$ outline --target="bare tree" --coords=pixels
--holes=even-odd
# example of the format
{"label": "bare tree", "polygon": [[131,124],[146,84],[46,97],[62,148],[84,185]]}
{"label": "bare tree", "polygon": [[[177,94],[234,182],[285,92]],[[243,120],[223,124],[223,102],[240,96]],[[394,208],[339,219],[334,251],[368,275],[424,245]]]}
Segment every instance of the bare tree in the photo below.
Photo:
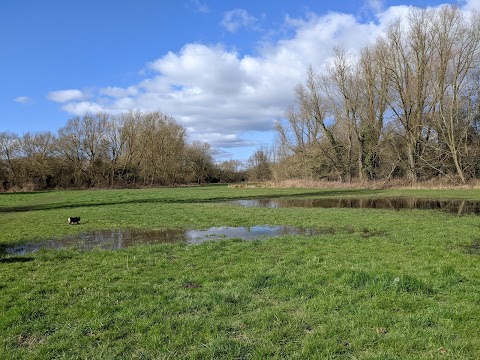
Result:
{"label": "bare tree", "polygon": [[191,176],[198,185],[213,175],[214,171],[213,151],[211,147],[208,143],[200,142],[193,142],[185,147],[185,155],[186,169],[191,169],[191,174],[185,174]]}
{"label": "bare tree", "polygon": [[108,173],[108,182],[110,186],[113,186],[119,174],[119,162],[126,150],[126,138],[123,133],[123,116],[109,116],[105,123],[104,136],[104,141],[106,161],[109,160]]}
{"label": "bare tree", "polygon": [[81,118],[77,116],[68,120],[66,125],[58,130],[59,145],[59,151],[63,156],[67,162],[71,164],[73,168],[73,181],[76,186],[81,186],[83,184],[85,169],[84,163],[85,161],[85,157],[82,145],[83,141],[83,132],[81,126]]}
{"label": "bare tree", "polygon": [[433,30],[435,45],[434,57],[435,57],[433,74],[434,84],[433,88],[436,102],[435,113],[433,117],[438,138],[437,151],[447,150],[452,161],[457,175],[462,183],[466,182],[464,159],[468,151],[468,134],[473,122],[472,107],[469,102],[475,94],[475,89],[471,87],[472,74],[478,66],[480,59],[480,18],[477,13],[472,14],[469,18],[465,18],[461,10],[456,7],[445,6],[438,11],[433,19]]}
{"label": "bare tree", "polygon": [[[190,182],[219,181],[221,175],[213,160],[213,151],[209,144],[197,142],[187,145],[185,129],[170,116],[158,112],[148,112],[133,111],[116,116],[105,113],[89,114],[72,117],[58,132],[58,138],[48,132],[31,134],[27,132],[21,139],[16,134],[0,132],[0,180],[2,189],[15,186],[35,185],[28,188],[68,187],[132,185],[138,182],[148,185],[170,185]],[[245,177],[234,172],[230,176],[241,179]]]}
{"label": "bare tree", "polygon": [[0,173],[2,176],[2,182],[7,186],[8,183],[14,183],[18,180],[16,178],[17,172],[17,165],[16,161],[20,155],[20,140],[17,134],[9,132],[0,132]]}
{"label": "bare tree", "polygon": [[139,145],[140,151],[135,154],[138,161],[140,173],[146,183],[153,185],[157,183],[163,185],[172,184],[176,182],[182,170],[183,158],[185,143],[185,129],[177,123],[173,118],[158,112],[145,113],[141,118]]}
{"label": "bare tree", "polygon": [[[275,127],[277,131],[279,147],[278,151],[281,158],[284,159],[289,158],[293,160],[293,172],[297,172],[302,177],[311,177],[318,166],[316,162],[318,155],[318,142],[322,135],[319,122],[314,118],[309,118],[304,116],[305,114],[300,111],[296,111],[291,106],[287,111],[284,119],[277,120]],[[296,93],[299,97],[305,91],[300,85],[296,89]]]}
{"label": "bare tree", "polygon": [[333,171],[335,175],[343,181],[350,180],[350,173],[348,157],[349,148],[345,144],[339,123],[327,123],[327,101],[322,95],[322,91],[326,93],[326,80],[322,80],[323,88],[320,87],[320,78],[314,74],[312,67],[308,68],[306,84],[296,85],[295,92],[296,107],[292,107],[287,111],[285,120],[276,122],[276,128],[280,141],[280,147],[287,150],[287,156],[292,154],[295,159],[299,159],[299,166],[308,166],[308,173],[312,174],[317,171],[322,163],[318,160],[322,157],[328,159],[328,165]]}
{"label": "bare tree", "polygon": [[431,127],[428,120],[433,110],[433,97],[431,93],[432,83],[432,77],[431,66],[433,50],[432,32],[429,19],[433,16],[430,10],[412,9],[409,15],[406,25],[399,20],[390,26],[387,33],[388,51],[386,66],[388,73],[390,89],[392,96],[390,103],[390,109],[394,112],[403,132],[407,158],[407,176],[411,181],[417,182],[420,172],[420,164],[426,143],[430,139]]}
{"label": "bare tree", "polygon": [[336,150],[336,161],[342,168],[342,180],[350,181],[352,177],[352,173],[354,157],[354,133],[357,126],[359,114],[359,79],[356,75],[357,70],[354,58],[348,55],[346,51],[343,47],[334,47],[334,59],[326,67],[326,75],[322,76],[321,87],[325,96],[328,100],[328,106],[335,125],[336,135],[332,144]]}
{"label": "bare tree", "polygon": [[104,113],[92,114],[88,113],[81,117],[75,117],[67,121],[67,125],[59,130],[59,148],[62,154],[73,164],[75,171],[75,182],[79,185],[85,181],[86,186],[98,185],[102,185],[104,180],[103,167],[102,163],[106,157],[106,147],[105,130],[107,126],[108,115]]}
{"label": "bare tree", "polygon": [[239,182],[245,180],[245,175],[244,166],[242,162],[238,160],[227,160],[217,165],[219,172],[221,182]]}
{"label": "bare tree", "polygon": [[56,139],[54,135],[50,132],[44,132],[34,133],[27,132],[23,136],[20,142],[23,155],[25,156],[24,162],[25,174],[25,180],[30,182],[35,183],[44,188],[51,187],[53,184],[54,162]]}
{"label": "bare tree", "polygon": [[263,181],[270,180],[272,176],[272,172],[270,164],[269,153],[268,149],[265,147],[259,147],[252,156],[251,155],[247,162],[248,164],[248,172],[250,180],[259,181]]}
{"label": "bare tree", "polygon": [[356,107],[357,120],[354,127],[359,146],[358,157],[358,168],[360,180],[367,179],[374,179],[380,166],[380,149],[382,138],[384,134],[385,116],[389,98],[387,70],[384,66],[386,53],[386,43],[380,38],[375,45],[363,49],[360,56],[357,74],[358,80],[356,84],[359,93],[357,99],[359,103]]}
{"label": "bare tree", "polygon": [[143,115],[140,111],[130,111],[120,115],[119,124],[120,122],[120,132],[121,154],[118,160],[118,173],[119,181],[124,184],[135,184],[139,177],[139,172],[141,160],[142,142],[141,126]]}

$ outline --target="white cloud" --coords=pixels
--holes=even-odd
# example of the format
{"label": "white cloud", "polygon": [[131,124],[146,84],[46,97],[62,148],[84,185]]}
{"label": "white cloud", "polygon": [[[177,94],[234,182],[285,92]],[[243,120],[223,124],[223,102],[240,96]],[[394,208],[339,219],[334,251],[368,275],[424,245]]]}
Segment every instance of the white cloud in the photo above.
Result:
{"label": "white cloud", "polygon": [[465,8],[468,10],[480,10],[480,0],[466,0],[465,3]]}
{"label": "white cloud", "polygon": [[384,0],[366,0],[364,6],[373,10],[374,11],[378,13],[379,12],[383,9],[384,5]]}
{"label": "white cloud", "polygon": [[62,109],[70,113],[77,115],[82,115],[86,113],[95,113],[100,112],[105,110],[102,106],[96,103],[92,102],[87,102],[83,101],[85,102],[75,102],[69,103],[63,106],[62,105]]}
{"label": "white cloud", "polygon": [[31,99],[27,96],[19,96],[15,98],[14,101],[21,104],[29,104],[31,103]]}
{"label": "white cloud", "polygon": [[138,94],[138,89],[134,86],[129,86],[128,88],[112,87],[108,87],[100,89],[100,93],[111,97],[118,98],[129,96],[134,96]]}
{"label": "white cloud", "polygon": [[394,6],[390,7],[383,11],[377,14],[378,19],[379,19],[382,31],[386,29],[386,27],[394,21],[399,18],[406,19],[410,10],[414,7],[405,5],[398,6]]}
{"label": "white cloud", "polygon": [[227,31],[232,32],[236,32],[239,28],[244,27],[250,27],[255,23],[257,19],[249,14],[246,10],[242,9],[235,9],[225,13],[221,24]]}
{"label": "white cloud", "polygon": [[209,134],[205,134],[196,136],[192,139],[194,140],[204,142],[206,142],[216,147],[233,148],[237,147],[254,146],[255,144],[254,142],[244,139],[238,136],[238,134],[230,134],[212,133]]}
{"label": "white cloud", "polygon": [[196,11],[200,13],[209,13],[210,11],[209,7],[203,2],[199,0],[191,0],[192,5],[194,6]]}
{"label": "white cloud", "polygon": [[48,99],[55,102],[63,103],[76,100],[81,100],[85,98],[85,96],[83,92],[79,90],[71,89],[67,90],[61,90],[49,92],[47,96]]}
{"label": "white cloud", "polygon": [[250,132],[272,134],[275,119],[283,115],[288,106],[293,102],[294,86],[305,81],[307,67],[311,64],[316,71],[322,71],[332,55],[332,46],[341,45],[354,54],[383,33],[389,23],[398,16],[406,16],[410,7],[396,5],[376,14],[376,23],[361,23],[352,14],[332,13],[321,16],[310,14],[304,18],[285,18],[285,26],[289,26],[293,35],[270,44],[263,44],[256,55],[238,53],[220,45],[186,44],[179,52],[170,52],[149,63],[144,80],[124,88],[112,86],[93,91],[87,102],[87,95],[78,90],[63,90],[49,93],[49,100],[64,103],[63,109],[73,114],[81,115],[87,112],[105,111],[111,113],[118,113],[132,109],[161,111],[176,118],[186,129],[192,140],[207,141],[224,154],[233,148],[238,155],[241,148],[251,148],[262,143],[259,136],[252,140]]}

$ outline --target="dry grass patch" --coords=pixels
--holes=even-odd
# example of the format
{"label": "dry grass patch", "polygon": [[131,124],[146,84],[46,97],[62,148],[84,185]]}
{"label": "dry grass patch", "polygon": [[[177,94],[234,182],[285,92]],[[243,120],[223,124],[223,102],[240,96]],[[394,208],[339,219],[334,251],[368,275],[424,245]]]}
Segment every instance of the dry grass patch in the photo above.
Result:
{"label": "dry grass patch", "polygon": [[440,178],[416,183],[412,183],[406,180],[401,179],[397,180],[379,181],[368,181],[366,182],[354,181],[347,183],[336,181],[307,180],[303,179],[294,179],[275,181],[271,181],[263,183],[250,184],[250,186],[245,185],[244,187],[260,187],[283,188],[300,188],[337,189],[370,189],[374,190],[391,189],[425,189],[430,190],[465,189],[480,189],[480,180],[474,179],[464,184],[457,183],[448,178]]}

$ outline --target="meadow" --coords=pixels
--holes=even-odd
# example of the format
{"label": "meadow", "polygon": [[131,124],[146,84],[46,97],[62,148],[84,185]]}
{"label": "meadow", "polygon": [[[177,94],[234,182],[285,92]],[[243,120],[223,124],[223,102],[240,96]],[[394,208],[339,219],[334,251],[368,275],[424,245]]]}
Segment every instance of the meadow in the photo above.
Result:
{"label": "meadow", "polygon": [[[438,359],[480,359],[480,223],[478,214],[458,216],[440,211],[409,210],[242,207],[225,201],[237,199],[288,198],[392,197],[397,196],[424,198],[480,200],[480,190],[413,190],[229,188],[225,186],[124,190],[87,190],[0,194],[0,359],[82,358],[89,359],[155,358],[160,359]],[[286,225],[325,230],[315,235],[292,235],[249,241],[230,239],[194,245],[178,242],[141,245],[113,251],[101,250],[85,251],[73,249],[43,250],[21,256],[7,253],[8,247],[28,241],[40,241],[101,229],[203,229],[215,226],[251,226],[255,225]],[[68,216],[81,216],[80,225],[67,225]]]}

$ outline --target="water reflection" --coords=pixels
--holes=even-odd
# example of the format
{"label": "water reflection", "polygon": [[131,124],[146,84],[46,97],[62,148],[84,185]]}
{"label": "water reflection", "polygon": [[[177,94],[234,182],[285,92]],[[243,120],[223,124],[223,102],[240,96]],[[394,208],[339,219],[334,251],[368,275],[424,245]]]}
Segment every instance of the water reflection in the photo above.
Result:
{"label": "water reflection", "polygon": [[254,226],[250,227],[215,227],[205,230],[189,230],[186,232],[187,242],[196,244],[201,243],[207,240],[219,240],[227,238],[239,238],[243,240],[250,240],[254,239],[290,235],[312,235],[324,233],[326,230],[314,229],[309,229],[286,226]]}
{"label": "water reflection", "polygon": [[6,248],[5,251],[10,254],[23,255],[37,251],[41,249],[52,249],[73,248],[83,250],[91,250],[97,248],[109,250],[114,250],[142,244],[148,244],[172,242],[184,242],[192,244],[199,244],[206,241],[219,240],[233,238],[238,238],[244,240],[249,240],[288,235],[313,235],[326,233],[330,229],[308,229],[285,226],[253,226],[251,227],[214,227],[204,230],[183,230],[179,229],[171,230],[148,230],[148,231],[129,229],[101,230],[70,236],[60,239],[56,239],[45,241],[38,241],[21,244]]}
{"label": "water reflection", "polygon": [[230,202],[236,204],[247,207],[287,208],[289,207],[326,208],[358,208],[391,209],[395,210],[404,209],[412,209],[441,210],[461,215],[468,214],[480,214],[480,201],[456,200],[443,200],[419,199],[399,197],[400,198],[341,198],[337,199],[327,198],[305,199],[267,199],[245,200],[238,200]]}
{"label": "water reflection", "polygon": [[51,249],[74,248],[85,250],[90,250],[97,248],[113,250],[127,247],[139,244],[158,243],[170,242],[183,240],[184,230],[175,230],[161,231],[157,230],[143,231],[139,231],[131,229],[121,230],[123,229],[116,229],[112,230],[101,230],[83,233],[77,235],[67,236],[60,239],[56,239],[40,241],[34,241],[6,248],[7,253],[22,255],[35,252],[41,249]]}

